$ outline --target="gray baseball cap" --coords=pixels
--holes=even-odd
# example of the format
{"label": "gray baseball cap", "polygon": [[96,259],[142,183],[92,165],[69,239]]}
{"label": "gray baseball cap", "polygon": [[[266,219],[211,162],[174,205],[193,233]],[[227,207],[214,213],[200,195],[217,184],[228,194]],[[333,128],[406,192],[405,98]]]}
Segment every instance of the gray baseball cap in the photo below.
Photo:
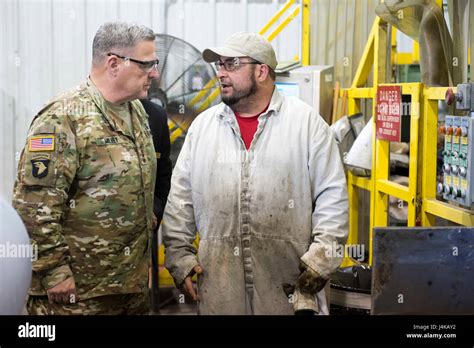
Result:
{"label": "gray baseball cap", "polygon": [[205,49],[202,54],[203,59],[207,62],[216,62],[221,56],[226,57],[242,57],[247,56],[269,66],[273,70],[275,70],[277,63],[275,52],[270,42],[259,34],[247,32],[239,32],[229,36],[221,47],[213,47]]}

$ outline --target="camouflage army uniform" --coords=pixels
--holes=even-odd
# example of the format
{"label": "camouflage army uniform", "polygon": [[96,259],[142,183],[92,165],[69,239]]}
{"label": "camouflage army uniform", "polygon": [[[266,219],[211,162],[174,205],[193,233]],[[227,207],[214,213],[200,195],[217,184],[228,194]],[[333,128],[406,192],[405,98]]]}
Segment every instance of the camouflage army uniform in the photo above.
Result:
{"label": "camouflage army uniform", "polygon": [[79,302],[67,305],[49,302],[47,296],[30,296],[27,303],[27,310],[30,315],[125,315],[140,315],[148,313],[150,308],[150,299],[148,293],[113,295],[97,297],[79,301]]}
{"label": "camouflage army uniform", "polygon": [[79,301],[107,295],[141,293],[148,292],[148,273],[153,207],[153,197],[156,168],[156,159],[146,113],[138,100],[130,102],[133,122],[133,135],[124,121],[107,108],[105,100],[89,78],[83,84],[55,99],[39,112],[30,127],[27,143],[21,155],[17,179],[15,184],[13,204],[25,223],[32,242],[37,244],[39,257],[33,265],[33,279],[29,294],[33,296],[46,296],[46,290],[74,275]]}

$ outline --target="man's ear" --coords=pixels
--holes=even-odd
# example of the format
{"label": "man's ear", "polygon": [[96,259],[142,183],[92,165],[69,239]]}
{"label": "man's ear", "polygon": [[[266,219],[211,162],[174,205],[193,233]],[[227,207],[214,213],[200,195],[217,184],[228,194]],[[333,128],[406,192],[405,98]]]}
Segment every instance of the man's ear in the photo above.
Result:
{"label": "man's ear", "polygon": [[257,76],[257,80],[261,82],[265,81],[268,77],[269,73],[269,68],[266,64],[262,64],[257,66],[259,67],[256,69],[258,73]]}
{"label": "man's ear", "polygon": [[107,70],[112,76],[116,76],[117,75],[120,68],[119,67],[119,61],[117,57],[113,56],[108,56],[107,59]]}

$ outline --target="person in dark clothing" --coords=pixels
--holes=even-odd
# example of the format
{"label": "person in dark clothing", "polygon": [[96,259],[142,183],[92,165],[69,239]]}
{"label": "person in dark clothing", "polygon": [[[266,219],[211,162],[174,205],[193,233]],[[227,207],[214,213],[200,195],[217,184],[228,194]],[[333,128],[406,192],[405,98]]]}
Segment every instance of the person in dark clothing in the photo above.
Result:
{"label": "person in dark clothing", "polygon": [[170,159],[170,138],[167,120],[167,115],[165,109],[157,104],[145,99],[141,99],[142,104],[149,117],[149,125],[152,133],[153,141],[157,158],[157,172],[154,199],[154,212],[158,221],[158,226],[161,221],[166,203],[167,198],[170,188],[170,182],[172,171],[172,163]]}
{"label": "person in dark clothing", "polygon": [[170,187],[170,183],[172,171],[172,163],[170,159],[170,139],[169,130],[167,122],[167,115],[165,109],[147,99],[140,99],[141,102],[146,112],[149,116],[149,124],[151,131],[157,159],[157,171],[154,198],[154,213],[158,221],[157,227],[154,232],[152,243],[152,269],[151,304],[153,312],[158,313],[159,309],[158,268],[158,245],[157,230],[162,219]]}

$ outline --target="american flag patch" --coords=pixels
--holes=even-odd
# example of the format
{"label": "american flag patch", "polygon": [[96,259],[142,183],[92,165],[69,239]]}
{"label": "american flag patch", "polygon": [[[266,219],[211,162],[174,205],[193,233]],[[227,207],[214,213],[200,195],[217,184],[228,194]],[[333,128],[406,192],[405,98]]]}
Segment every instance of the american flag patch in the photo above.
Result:
{"label": "american flag patch", "polygon": [[55,136],[53,135],[43,135],[39,136],[34,136],[29,139],[29,150],[30,152],[41,151],[54,151],[55,141]]}

